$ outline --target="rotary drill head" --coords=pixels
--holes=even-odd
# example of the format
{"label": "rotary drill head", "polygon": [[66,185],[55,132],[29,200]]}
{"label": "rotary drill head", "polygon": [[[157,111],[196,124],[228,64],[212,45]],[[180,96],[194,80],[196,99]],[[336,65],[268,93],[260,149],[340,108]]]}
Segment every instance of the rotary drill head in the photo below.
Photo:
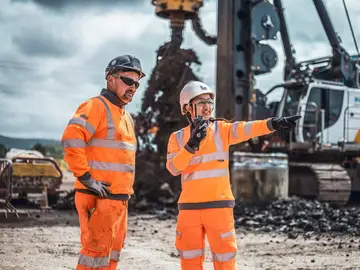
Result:
{"label": "rotary drill head", "polygon": [[152,4],[156,7],[156,15],[160,17],[160,18],[169,19],[177,15],[181,15],[183,19],[183,21],[188,19],[192,19],[196,18],[199,8],[203,6],[203,1],[201,0],[152,0]]}
{"label": "rotary drill head", "polygon": [[171,37],[171,44],[176,47],[180,47],[183,40],[183,32],[185,20],[192,19],[196,18],[199,8],[203,6],[203,0],[152,0],[152,4],[156,7],[156,15],[161,18],[170,20],[170,27],[172,32]]}

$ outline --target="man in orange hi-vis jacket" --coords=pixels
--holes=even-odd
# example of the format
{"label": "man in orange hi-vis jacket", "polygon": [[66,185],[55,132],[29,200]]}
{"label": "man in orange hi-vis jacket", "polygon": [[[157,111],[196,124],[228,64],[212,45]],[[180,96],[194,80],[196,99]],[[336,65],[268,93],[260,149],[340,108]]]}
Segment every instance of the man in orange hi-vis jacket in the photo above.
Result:
{"label": "man in orange hi-vis jacket", "polygon": [[236,270],[236,253],[237,249],[233,213],[235,202],[230,186],[229,171],[229,154],[228,149],[230,145],[246,141],[253,137],[265,135],[281,128],[295,128],[299,116],[276,118],[246,122],[240,121],[232,123],[218,119],[211,118],[214,107],[215,94],[206,84],[196,81],[190,81],[185,85],[180,94],[180,105],[182,114],[188,118],[190,125],[178,131],[171,134],[168,144],[167,168],[171,174],[175,176],[181,174],[182,190],[178,203],[179,211],[176,232],[176,247],[180,255],[182,270],[199,270],[203,268],[205,241],[205,233],[209,242],[213,258],[214,270]]}
{"label": "man in orange hi-vis jacket", "polygon": [[133,193],[133,187],[135,168],[135,154],[137,144],[134,129],[134,123],[129,113],[125,109],[125,105],[131,101],[139,85],[139,81],[144,75],[140,61],[131,55],[122,55],[112,60],[108,65],[105,71],[105,77],[107,81],[107,88],[102,90],[100,95],[89,99],[80,105],[65,129],[62,139],[62,143],[65,153],[64,159],[76,178],[74,187],[76,191],[75,198],[75,203],[79,216],[81,235],[81,249],[77,269],[111,269],[115,270],[117,266],[126,235],[127,227],[127,203]]}

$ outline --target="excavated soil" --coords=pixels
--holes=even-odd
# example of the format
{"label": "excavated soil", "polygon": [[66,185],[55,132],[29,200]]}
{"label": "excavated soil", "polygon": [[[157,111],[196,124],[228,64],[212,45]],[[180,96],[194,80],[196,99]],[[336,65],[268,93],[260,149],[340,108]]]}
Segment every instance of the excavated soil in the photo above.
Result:
{"label": "excavated soil", "polygon": [[[322,269],[326,270],[353,269],[360,269],[360,237],[348,235],[336,235],[327,233],[307,232],[300,235],[295,239],[290,238],[286,233],[274,232],[256,232],[237,228],[237,242],[239,250],[237,257],[238,269],[252,270],[257,269]],[[76,211],[52,211],[50,212],[33,212],[30,217],[22,216],[18,219],[11,215],[5,220],[1,215],[0,226],[0,270],[45,270],[75,269],[79,248],[79,230]],[[130,215],[128,236],[118,269],[126,270],[149,269],[162,269],[167,270],[180,269],[178,256],[173,244],[174,240],[176,220],[174,216],[152,215],[140,215],[134,213]],[[207,244],[204,269],[212,269],[211,255]]]}

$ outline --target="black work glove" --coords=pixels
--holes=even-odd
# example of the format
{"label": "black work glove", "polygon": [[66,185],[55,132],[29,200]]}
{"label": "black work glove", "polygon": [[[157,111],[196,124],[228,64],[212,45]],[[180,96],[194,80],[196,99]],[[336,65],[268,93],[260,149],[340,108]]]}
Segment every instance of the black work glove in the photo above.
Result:
{"label": "black work glove", "polygon": [[275,130],[282,129],[287,129],[291,130],[295,128],[296,126],[296,121],[300,119],[301,117],[300,115],[297,115],[293,116],[277,118],[273,118],[272,121],[272,126]]}
{"label": "black work glove", "polygon": [[104,198],[108,197],[108,194],[110,194],[110,190],[107,188],[111,185],[109,183],[98,181],[92,178],[90,174],[88,173],[86,173],[86,174],[80,177],[78,177],[79,181],[90,190],[92,191],[98,195],[102,198]]}
{"label": "black work glove", "polygon": [[199,150],[199,148],[201,141],[205,139],[207,132],[206,134],[206,129],[208,125],[208,121],[204,119],[201,117],[197,117],[193,119],[194,126],[191,125],[191,132],[190,137],[187,143],[188,146],[195,151]]}

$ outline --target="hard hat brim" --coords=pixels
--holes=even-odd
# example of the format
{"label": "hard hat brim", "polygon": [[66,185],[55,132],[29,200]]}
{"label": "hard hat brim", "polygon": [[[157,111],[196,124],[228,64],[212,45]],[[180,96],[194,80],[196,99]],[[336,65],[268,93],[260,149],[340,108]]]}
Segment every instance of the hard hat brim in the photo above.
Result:
{"label": "hard hat brim", "polygon": [[140,79],[146,76],[147,75],[143,72],[137,69],[123,66],[117,66],[106,70],[105,79],[110,75],[117,72],[121,72],[132,71],[138,73],[140,77]]}

